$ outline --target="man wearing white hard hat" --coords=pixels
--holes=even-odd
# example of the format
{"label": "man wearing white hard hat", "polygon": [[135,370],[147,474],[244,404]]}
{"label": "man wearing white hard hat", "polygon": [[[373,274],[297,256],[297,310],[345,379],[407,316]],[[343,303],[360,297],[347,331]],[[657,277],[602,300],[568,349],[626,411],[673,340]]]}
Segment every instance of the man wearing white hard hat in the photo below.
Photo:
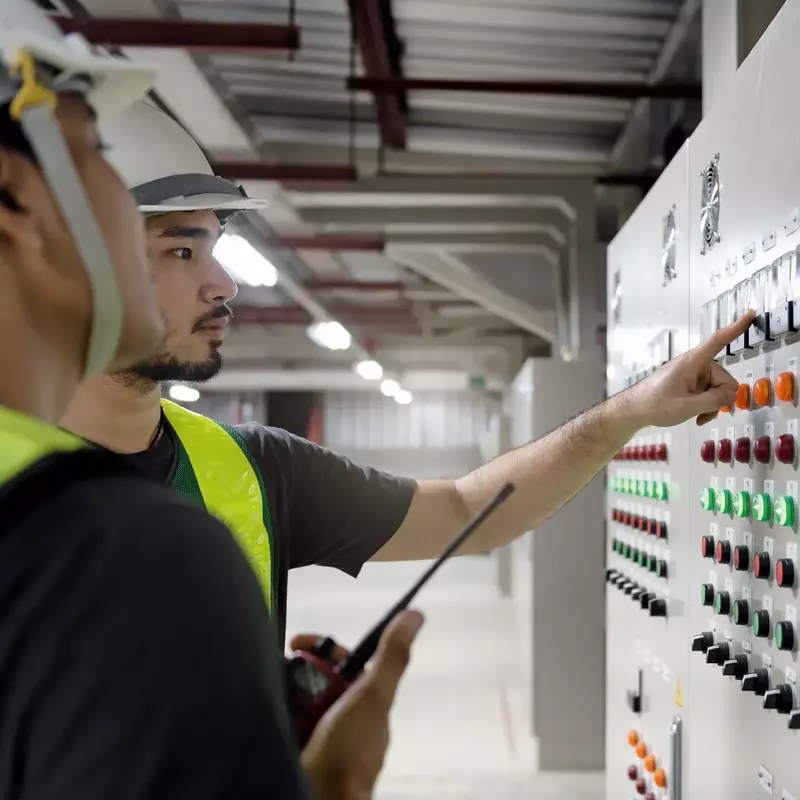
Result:
{"label": "man wearing white hard hat", "polygon": [[[355,576],[366,560],[409,560],[435,557],[466,522],[509,480],[521,488],[469,541],[462,552],[481,552],[504,544],[545,519],[583,487],[642,426],[676,424],[696,414],[704,418],[730,401],[737,384],[709,355],[708,347],[680,357],[643,383],[576,418],[548,436],[494,461],[457,480],[411,481],[362,467],[291,434],[254,423],[229,427],[201,417],[160,399],[160,381],[204,381],[221,368],[220,350],[235,284],[213,257],[213,247],[231,213],[257,206],[236,186],[215,176],[198,146],[177,122],[156,109],[140,103],[105,129],[110,142],[138,141],[139,152],[122,147],[110,154],[147,216],[148,249],[167,334],[158,355],[127,370],[86,383],[63,420],[66,428],[128,457],[141,471],[227,521],[255,569],[277,625],[283,631],[288,569],[309,564],[329,565]],[[717,336],[738,335],[732,327]]]}
{"label": "man wearing white hard hat", "polygon": [[[149,66],[95,57],[81,40],[63,41],[54,25],[27,0],[2,0],[0,14],[0,329],[4,335],[0,408],[0,797],[103,800],[104,798],[308,798],[282,697],[278,657],[259,585],[227,529],[124,466],[117,456],[85,447],[83,441],[54,426],[82,378],[125,367],[153,351],[163,333],[150,282],[140,215],[129,191],[105,161],[95,122],[141,97],[156,76]],[[354,772],[347,758],[348,731],[358,743],[358,733],[335,719],[323,727],[340,735],[333,748],[318,736],[307,769],[317,797],[341,797],[344,782],[369,792],[376,775]],[[388,659],[361,683],[381,685],[381,703],[360,703],[370,734],[381,736],[387,723],[386,691],[397,685],[413,634],[407,618],[386,641]],[[357,698],[343,709],[359,712]],[[235,680],[223,679],[234,662]]]}

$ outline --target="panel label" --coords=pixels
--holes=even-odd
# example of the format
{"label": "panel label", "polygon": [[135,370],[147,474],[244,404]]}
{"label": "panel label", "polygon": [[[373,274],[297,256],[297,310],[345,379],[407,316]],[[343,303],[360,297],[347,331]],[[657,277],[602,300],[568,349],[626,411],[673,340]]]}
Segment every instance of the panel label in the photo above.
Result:
{"label": "panel label", "polygon": [[793,419],[788,421],[787,428],[788,432],[796,439],[798,438],[798,419]]}
{"label": "panel label", "polygon": [[727,477],[726,480],[726,487],[729,491],[734,492],[736,491],[736,479],[733,477]]}
{"label": "panel label", "polygon": [[735,431],[734,427],[729,427],[726,431],[726,438],[733,440],[735,439]]}
{"label": "panel label", "polygon": [[710,437],[714,442],[718,442],[719,440],[719,431],[717,428],[713,428],[710,432]]}
{"label": "panel label", "polygon": [[765,422],[765,434],[771,438],[774,438],[774,422]]}
{"label": "panel label", "polygon": [[770,771],[765,766],[761,765],[758,772],[759,782],[762,787],[769,795],[773,795],[773,777]]}
{"label": "panel label", "polygon": [[797,627],[798,615],[798,611],[796,606],[790,605],[786,605],[786,619],[792,623],[795,628]]}
{"label": "panel label", "polygon": [[715,491],[716,492],[719,488],[719,480],[718,476],[715,475],[710,478],[710,485]]}
{"label": "panel label", "polygon": [[752,591],[749,586],[745,586],[742,590],[742,598],[750,604],[752,600]]}
{"label": "panel label", "polygon": [[764,480],[764,489],[765,493],[772,495],[774,494],[774,480]]}
{"label": "panel label", "polygon": [[754,372],[751,368],[751,370],[746,371],[744,377],[744,382],[752,382],[754,377]]}
{"label": "panel label", "polygon": [[726,537],[729,542],[733,545],[735,541],[735,529],[732,527],[726,527]]}
{"label": "panel label", "polygon": [[742,644],[742,649],[744,654],[751,655],[752,653],[752,647],[751,643],[747,641],[743,641]]}
{"label": "panel label", "polygon": [[770,364],[766,366],[765,371],[766,376],[772,379],[774,375],[775,369],[775,368],[774,364]]}
{"label": "panel label", "polygon": [[798,481],[787,481],[787,495],[791,497],[795,500],[795,505],[797,504],[798,498]]}
{"label": "panel label", "polygon": [[769,612],[771,619],[773,615],[773,599],[769,596],[765,595],[762,599],[762,608]]}
{"label": "panel label", "polygon": [[774,560],[774,540],[770,537],[764,537],[764,549],[769,553],[771,564]]}
{"label": "panel label", "polygon": [[744,490],[752,494],[754,491],[754,482],[752,478],[745,478],[743,482]]}
{"label": "panel label", "polygon": [[752,424],[746,424],[744,428],[746,438],[754,439],[754,428]]}

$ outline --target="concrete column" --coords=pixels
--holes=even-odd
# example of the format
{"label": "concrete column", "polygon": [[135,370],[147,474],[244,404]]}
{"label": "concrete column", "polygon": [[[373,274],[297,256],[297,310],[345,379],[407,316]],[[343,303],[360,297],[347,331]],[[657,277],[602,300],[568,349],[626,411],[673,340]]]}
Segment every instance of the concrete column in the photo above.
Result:
{"label": "concrete column", "polygon": [[[497,575],[499,592],[502,597],[511,597],[513,593],[513,567],[514,545],[512,543],[498,549],[496,553],[497,563]],[[511,424],[508,415],[501,411],[498,416],[498,455],[508,452],[512,448],[511,441]]]}
{"label": "concrete column", "polygon": [[707,114],[718,96],[725,92],[731,78],[758,41],[783,5],[784,0],[704,0],[702,15],[702,51],[703,115]]}

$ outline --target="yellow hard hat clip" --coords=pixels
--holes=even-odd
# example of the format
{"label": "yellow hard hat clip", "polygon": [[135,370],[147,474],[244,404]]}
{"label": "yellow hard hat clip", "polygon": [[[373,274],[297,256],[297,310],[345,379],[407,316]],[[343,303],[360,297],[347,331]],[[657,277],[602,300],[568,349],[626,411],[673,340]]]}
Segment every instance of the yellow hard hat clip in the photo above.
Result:
{"label": "yellow hard hat clip", "polygon": [[21,87],[10,104],[9,111],[11,118],[19,123],[25,110],[36,105],[43,104],[55,111],[57,103],[57,97],[54,92],[40,85],[37,81],[34,57],[25,49],[19,48],[16,53],[13,62],[10,66],[10,74],[21,77]]}

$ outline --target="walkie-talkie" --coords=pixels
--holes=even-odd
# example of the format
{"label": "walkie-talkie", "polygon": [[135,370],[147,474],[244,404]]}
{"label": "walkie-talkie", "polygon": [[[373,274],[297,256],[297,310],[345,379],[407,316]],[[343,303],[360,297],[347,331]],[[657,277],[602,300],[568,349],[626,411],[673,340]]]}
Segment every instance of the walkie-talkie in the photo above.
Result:
{"label": "walkie-talkie", "polygon": [[334,640],[327,638],[321,639],[310,651],[296,651],[286,660],[289,706],[300,748],[305,746],[319,720],[325,713],[357,678],[376,651],[382,634],[395,616],[408,607],[414,598],[441,566],[514,491],[514,485],[508,482],[487,505],[473,518],[415,583],[353,649],[344,661],[338,663],[333,656],[336,646]]}

